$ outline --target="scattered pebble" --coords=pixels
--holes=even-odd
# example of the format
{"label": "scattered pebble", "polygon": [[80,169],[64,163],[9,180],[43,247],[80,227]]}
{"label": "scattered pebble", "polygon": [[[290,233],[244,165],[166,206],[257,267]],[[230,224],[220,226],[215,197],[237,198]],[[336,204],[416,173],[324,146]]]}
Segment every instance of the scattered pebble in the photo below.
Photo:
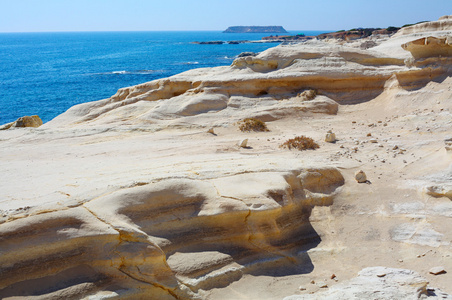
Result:
{"label": "scattered pebble", "polygon": [[214,134],[215,134],[214,129],[215,128],[210,128],[207,132],[207,133]]}

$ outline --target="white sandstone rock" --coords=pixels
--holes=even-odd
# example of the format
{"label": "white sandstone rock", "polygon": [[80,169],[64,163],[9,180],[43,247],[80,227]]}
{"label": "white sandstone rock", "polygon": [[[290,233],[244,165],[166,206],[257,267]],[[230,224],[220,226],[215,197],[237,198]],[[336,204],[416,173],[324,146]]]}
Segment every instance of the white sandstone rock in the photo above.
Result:
{"label": "white sandstone rock", "polygon": [[443,274],[447,272],[446,271],[445,268],[441,266],[436,266],[438,267],[434,267],[429,270],[429,273],[435,275]]}
{"label": "white sandstone rock", "polygon": [[333,143],[336,142],[336,137],[335,133],[330,132],[328,133],[327,133],[325,138],[325,142]]}
{"label": "white sandstone rock", "polygon": [[244,148],[246,148],[247,147],[248,139],[244,139],[238,142],[239,147]]}
{"label": "white sandstone rock", "polygon": [[[368,267],[359,272],[358,276],[346,282],[332,286],[328,290],[308,295],[297,295],[286,297],[283,300],[366,300],[377,299],[381,300],[404,299],[412,300],[425,298],[432,299],[452,299],[452,295],[444,293],[439,290],[428,287],[428,281],[417,273],[413,271],[404,269],[397,269],[382,267]],[[384,276],[377,276],[380,274],[387,274]]]}
{"label": "white sandstone rock", "polygon": [[355,173],[355,178],[358,183],[366,183],[367,181],[367,177],[365,173],[363,172],[365,171],[360,170]]}

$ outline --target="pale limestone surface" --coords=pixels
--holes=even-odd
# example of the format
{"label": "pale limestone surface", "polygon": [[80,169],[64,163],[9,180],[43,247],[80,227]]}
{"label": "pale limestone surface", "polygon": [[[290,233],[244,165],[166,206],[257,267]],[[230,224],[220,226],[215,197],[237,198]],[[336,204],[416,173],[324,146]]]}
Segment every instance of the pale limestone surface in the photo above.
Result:
{"label": "pale limestone surface", "polygon": [[322,299],[327,300],[351,300],[382,299],[380,300],[403,299],[411,300],[420,299],[452,299],[452,296],[442,292],[440,290],[428,287],[428,281],[417,273],[409,270],[380,267],[374,267],[361,270],[357,277],[341,284],[339,284],[326,291],[320,292],[314,295],[305,295],[285,297],[284,300]]}
{"label": "pale limestone surface", "polygon": [[[172,77],[121,89],[109,99],[78,105],[39,128],[16,128],[0,132],[0,168],[4,174],[0,187],[0,298],[31,296],[49,299],[102,299],[106,298],[137,299],[281,299],[291,295],[317,293],[320,286],[308,283],[313,280],[329,287],[353,277],[363,268],[377,266],[415,270],[443,291],[450,293],[451,272],[435,276],[427,271],[439,265],[452,270],[450,221],[452,217],[452,204],[449,194],[452,171],[452,155],[447,143],[452,137],[452,98],[451,57],[433,57],[415,59],[401,44],[421,38],[421,33],[391,38],[368,50],[317,41],[296,45],[278,46],[251,58],[238,59],[229,67],[193,70]],[[319,149],[300,152],[279,148],[285,140],[302,135],[310,136],[321,145]],[[269,132],[239,132],[236,122],[248,117],[258,117],[267,122]],[[367,174],[368,184],[358,184],[353,177],[359,169]],[[338,138],[335,143],[324,142],[325,133],[333,129]],[[247,148],[238,147],[237,142],[248,138]],[[431,36],[447,36],[447,30]]]}

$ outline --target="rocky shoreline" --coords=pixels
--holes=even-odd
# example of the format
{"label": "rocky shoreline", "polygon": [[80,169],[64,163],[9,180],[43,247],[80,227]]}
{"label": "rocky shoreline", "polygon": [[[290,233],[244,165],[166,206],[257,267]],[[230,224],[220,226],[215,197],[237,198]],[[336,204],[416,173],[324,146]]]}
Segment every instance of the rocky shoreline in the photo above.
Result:
{"label": "rocky shoreline", "polygon": [[19,127],[25,119],[0,130],[0,168],[5,174],[0,185],[0,298],[75,299],[288,299],[451,299],[452,262],[450,221],[452,217],[452,101],[452,16],[445,16],[436,21],[406,27],[392,35],[370,36],[359,40],[325,39],[277,46],[258,54],[250,53],[237,58],[230,66],[195,69],[173,76],[121,89],[110,98],[78,105],[39,127]]}

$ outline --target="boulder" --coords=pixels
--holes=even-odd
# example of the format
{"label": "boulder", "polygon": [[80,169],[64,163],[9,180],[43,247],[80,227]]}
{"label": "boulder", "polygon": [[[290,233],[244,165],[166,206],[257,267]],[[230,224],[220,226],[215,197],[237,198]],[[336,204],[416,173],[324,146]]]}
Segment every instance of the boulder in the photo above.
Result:
{"label": "boulder", "polygon": [[355,178],[358,183],[366,183],[367,181],[367,177],[365,173],[363,172],[365,171],[360,170],[355,173]]}
{"label": "boulder", "polygon": [[244,139],[240,141],[239,142],[238,144],[240,146],[238,147],[245,148],[247,147],[248,139]]}
{"label": "boulder", "polygon": [[421,38],[404,44],[403,43],[402,48],[408,51],[412,54],[415,59],[419,59],[431,57],[452,57],[452,37],[434,37],[430,36],[430,37]]}
{"label": "boulder", "polygon": [[441,266],[436,266],[438,267],[434,267],[429,270],[429,273],[434,275],[438,275],[446,273],[446,272],[445,268]]}
{"label": "boulder", "polygon": [[39,116],[35,115],[31,116],[26,116],[18,118],[15,122],[13,122],[0,126],[0,130],[5,130],[10,128],[27,127],[40,127],[43,123]]}
{"label": "boulder", "polygon": [[334,143],[336,142],[336,137],[335,133],[330,132],[328,133],[327,133],[325,138],[325,142]]}

